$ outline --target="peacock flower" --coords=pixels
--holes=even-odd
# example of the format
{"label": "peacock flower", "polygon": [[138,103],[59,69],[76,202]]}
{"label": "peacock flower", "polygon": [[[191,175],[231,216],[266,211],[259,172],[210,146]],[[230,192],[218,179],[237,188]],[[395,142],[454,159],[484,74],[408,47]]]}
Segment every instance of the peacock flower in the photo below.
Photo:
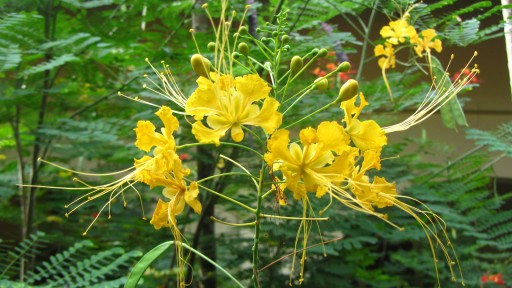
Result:
{"label": "peacock flower", "polygon": [[290,143],[289,131],[284,129],[276,131],[267,142],[268,151],[264,157],[266,162],[274,170],[280,170],[286,179],[286,187],[292,191],[295,199],[301,199],[305,197],[307,192],[315,192],[317,197],[321,197],[328,192],[329,187],[333,184],[339,184],[352,174],[352,171],[359,149],[349,146],[350,139],[343,127],[335,122],[329,122],[325,121],[320,123],[316,130],[310,127],[301,130],[299,134],[301,145],[297,143]]}
{"label": "peacock flower", "polygon": [[380,44],[378,45],[374,48],[374,52],[375,56],[385,56],[378,59],[378,66],[384,69],[391,68],[395,68],[396,65],[396,61],[393,47],[390,43],[386,42],[384,45]]}
{"label": "peacock flower", "polygon": [[[271,89],[266,82],[257,75],[253,74],[234,78],[230,75],[221,75],[212,72],[209,79],[202,77],[197,80],[198,87],[188,100],[186,106],[186,112],[196,120],[192,127],[192,132],[199,142],[220,144],[220,140],[230,128],[232,139],[236,142],[241,142],[245,136],[242,127],[247,125],[260,127],[268,134],[274,132],[282,123],[282,114],[278,112],[279,102],[269,96]],[[206,117],[207,126],[200,121]],[[257,103],[263,100],[261,107]]]}
{"label": "peacock flower", "polygon": [[177,227],[176,216],[182,213],[187,203],[197,214],[201,214],[202,206],[197,198],[199,194],[198,186],[196,182],[191,182],[189,187],[183,178],[191,173],[189,169],[184,169],[181,165],[181,161],[177,157],[173,166],[173,172],[164,178],[159,178],[156,180],[159,186],[163,186],[163,196],[169,200],[166,202],[159,199],[154,213],[150,223],[157,229],[164,227]]}
{"label": "peacock flower", "polygon": [[380,150],[368,150],[364,152],[364,159],[360,166],[353,170],[353,174],[351,178],[349,178],[349,187],[358,200],[359,205],[373,212],[373,206],[377,206],[378,208],[382,208],[394,205],[394,197],[397,193],[396,188],[394,183],[388,183],[385,178],[375,176],[373,179],[373,183],[370,183],[369,177],[365,174],[371,169],[375,169],[380,170],[381,165],[380,162]]}
{"label": "peacock flower", "polygon": [[430,53],[431,49],[433,49],[438,52],[438,53],[442,51],[442,42],[438,39],[434,39],[437,35],[434,29],[427,29],[420,32],[421,37],[411,38],[411,43],[417,45],[413,48],[419,57],[423,57],[423,51]]}
{"label": "peacock flower", "polygon": [[179,128],[179,121],[174,115],[173,117],[171,108],[163,106],[155,113],[158,116],[164,125],[160,132],[156,132],[156,127],[149,121],[138,121],[137,126],[135,129],[136,135],[136,139],[135,146],[148,153],[154,146],[153,157],[146,155],[139,159],[135,159],[135,167],[139,167],[140,172],[139,176],[141,181],[147,184],[152,188],[157,184],[152,180],[159,176],[162,177],[165,173],[169,173],[173,168],[174,159],[178,157],[176,153],[176,143],[172,134]]}
{"label": "peacock flower", "polygon": [[414,38],[418,36],[414,27],[409,25],[406,20],[402,19],[397,19],[399,20],[389,22],[389,26],[383,26],[380,32],[381,36],[387,40],[385,41],[393,45],[397,45],[400,43],[405,43],[406,37],[410,38]]}
{"label": "peacock flower", "polygon": [[[383,129],[373,120],[360,121],[358,118],[363,108],[369,104],[365,99],[363,93],[360,93],[358,97],[354,97],[346,101],[342,101],[341,107],[344,111],[344,117],[343,121],[347,124],[345,130],[356,147],[362,151],[373,150],[381,150],[383,146],[387,144],[387,138]],[[356,106],[356,101],[359,97],[360,100],[358,106]]]}

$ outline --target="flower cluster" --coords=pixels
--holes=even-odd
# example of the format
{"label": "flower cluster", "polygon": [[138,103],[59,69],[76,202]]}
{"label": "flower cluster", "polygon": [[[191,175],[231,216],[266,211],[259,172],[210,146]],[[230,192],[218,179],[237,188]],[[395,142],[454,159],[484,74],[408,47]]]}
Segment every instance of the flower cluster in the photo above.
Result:
{"label": "flower cluster", "polygon": [[410,44],[412,46],[417,56],[421,58],[427,53],[428,57],[433,49],[438,53],[442,51],[442,43],[434,29],[426,29],[418,33],[414,27],[408,23],[407,18],[409,17],[402,17],[404,18],[389,22],[389,25],[383,26],[380,32],[380,34],[384,40],[384,44],[378,44],[374,49],[374,53],[376,57],[379,57],[378,64],[381,69],[395,68],[396,62],[395,52],[398,46]]}
{"label": "flower cluster", "polygon": [[[387,142],[384,130],[373,120],[361,121],[357,119],[361,111],[367,104],[364,96],[361,92],[359,96],[343,102],[341,106],[345,115],[343,120],[345,127],[334,121],[322,121],[316,129],[310,127],[303,129],[299,132],[300,144],[294,142],[290,144],[290,130],[281,129],[272,134],[267,143],[268,152],[264,155],[265,160],[272,169],[281,171],[286,183],[286,188],[292,191],[295,199],[301,199],[307,196],[307,192],[312,192],[319,198],[327,194],[332,195],[338,193],[337,197],[343,197],[348,194],[339,191],[350,190],[357,199],[356,203],[366,210],[373,210],[372,205],[382,208],[393,205],[393,200],[387,196],[383,198],[382,194],[391,195],[396,195],[395,185],[386,182],[384,178],[375,177],[372,185],[366,172],[373,168],[380,170],[380,155],[382,148]],[[354,104],[359,97],[359,106]]]}
{"label": "flower cluster", "polygon": [[138,172],[138,180],[150,186],[151,189],[158,186],[164,188],[162,194],[168,201],[166,202],[159,199],[154,213],[150,223],[157,229],[164,227],[172,227],[177,230],[177,222],[175,217],[181,213],[184,209],[185,203],[189,205],[197,214],[201,213],[201,204],[197,198],[199,192],[197,182],[191,182],[188,186],[184,177],[190,174],[190,170],[182,167],[182,162],[180,158],[176,153],[176,145],[173,134],[179,127],[179,122],[177,118],[172,115],[172,110],[168,107],[162,106],[156,113],[164,125],[160,133],[155,131],[155,126],[149,121],[139,121],[135,130],[136,134],[136,138],[135,146],[146,152],[152,151],[153,156],[144,155],[141,159],[135,159],[134,167],[136,167]]}

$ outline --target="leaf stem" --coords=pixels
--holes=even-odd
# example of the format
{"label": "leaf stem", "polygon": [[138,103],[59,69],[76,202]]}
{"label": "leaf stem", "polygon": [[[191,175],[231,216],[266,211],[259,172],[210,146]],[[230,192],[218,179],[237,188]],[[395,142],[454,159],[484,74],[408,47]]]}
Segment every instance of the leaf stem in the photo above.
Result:
{"label": "leaf stem", "polygon": [[259,273],[258,267],[259,263],[258,255],[258,251],[260,232],[260,228],[261,210],[262,205],[263,185],[265,167],[265,163],[263,161],[260,171],[258,187],[257,201],[257,205],[255,213],[255,225],[254,244],[252,248],[253,256],[253,275],[252,280],[253,278],[254,287],[259,287],[258,275]]}

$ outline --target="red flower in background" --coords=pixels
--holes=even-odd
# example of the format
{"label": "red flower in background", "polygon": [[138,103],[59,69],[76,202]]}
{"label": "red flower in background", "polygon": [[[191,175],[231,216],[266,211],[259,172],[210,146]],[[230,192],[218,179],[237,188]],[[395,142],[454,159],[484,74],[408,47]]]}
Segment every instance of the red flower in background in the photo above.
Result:
{"label": "red flower in background", "polygon": [[186,153],[181,154],[179,155],[179,159],[183,161],[190,159],[190,155]]}
{"label": "red flower in background", "polygon": [[[466,77],[471,74],[471,70],[467,68],[466,68],[454,74],[451,78],[452,82],[454,82],[461,77]],[[481,82],[475,75],[469,82],[468,84],[480,84]]]}
{"label": "red flower in background", "polygon": [[484,274],[481,278],[482,283],[489,283],[489,282],[497,284],[501,286],[505,284],[504,280],[500,272],[499,273],[490,275]]}

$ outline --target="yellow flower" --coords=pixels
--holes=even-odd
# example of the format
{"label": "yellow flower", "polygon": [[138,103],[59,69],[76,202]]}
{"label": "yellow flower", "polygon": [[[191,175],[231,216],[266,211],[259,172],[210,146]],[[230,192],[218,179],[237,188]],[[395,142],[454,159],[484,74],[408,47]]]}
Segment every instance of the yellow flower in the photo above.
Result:
{"label": "yellow flower", "polygon": [[378,45],[374,48],[374,52],[375,56],[385,56],[380,58],[379,57],[378,63],[379,67],[384,68],[395,68],[396,64],[394,50],[393,46],[389,43],[385,42],[385,47],[381,44]]}
{"label": "yellow flower", "polygon": [[160,118],[164,125],[164,128],[161,129],[161,133],[155,132],[155,126],[149,121],[138,121],[137,126],[135,130],[137,139],[135,143],[136,147],[144,151],[149,152],[153,146],[164,148],[175,149],[175,141],[172,133],[179,128],[179,122],[176,117],[173,116],[171,108],[164,106],[162,106],[155,114]]}
{"label": "yellow flower", "polygon": [[385,178],[375,176],[371,185],[369,178],[366,174],[367,171],[374,168],[380,170],[381,165],[380,162],[380,150],[368,150],[364,152],[364,159],[360,167],[354,170],[352,176],[349,180],[349,187],[359,201],[358,202],[361,206],[373,212],[373,206],[377,206],[378,208],[382,208],[394,205],[394,195],[396,195],[396,188],[394,183],[388,183]]}
{"label": "yellow flower", "polygon": [[315,192],[317,197],[320,197],[327,193],[330,186],[341,182],[351,175],[355,159],[358,153],[356,148],[349,146],[349,137],[344,130],[343,127],[335,122],[329,122],[325,121],[320,123],[317,130],[310,128],[302,129],[299,135],[302,146],[297,143],[290,144],[289,131],[284,129],[276,131],[267,142],[268,151],[264,157],[266,162],[274,170],[280,170],[286,179],[286,187],[294,193],[294,198],[301,199],[306,196],[306,192]]}
{"label": "yellow flower", "polygon": [[[219,75],[215,73],[210,73],[211,79],[200,77],[197,81],[198,87],[188,100],[186,106],[186,112],[197,120],[192,127],[192,132],[200,143],[214,143],[219,146],[221,137],[231,128],[231,138],[238,143],[244,139],[244,133],[242,126],[249,125],[261,127],[265,132],[269,134],[273,132],[281,125],[282,119],[282,114],[278,112],[279,102],[273,98],[269,98],[269,94],[271,89],[266,82],[257,75],[247,75],[233,79],[231,75]],[[208,127],[201,122],[205,116]],[[256,103],[263,100],[261,108]]]}
{"label": "yellow flower", "polygon": [[[368,105],[368,103],[365,99],[363,93],[360,93],[358,97],[353,97],[352,99],[342,102],[341,107],[344,111],[344,117],[343,121],[346,123],[346,127],[345,131],[349,134],[352,141],[356,147],[363,151],[374,149],[380,150],[383,146],[387,144],[387,138],[383,129],[373,120],[361,121],[357,119],[364,107]],[[361,100],[358,107],[355,103],[358,98]]]}
{"label": "yellow flower", "polygon": [[411,43],[416,44],[417,44],[414,48],[415,51],[419,57],[423,57],[423,51],[430,53],[431,49],[433,49],[438,52],[438,53],[442,51],[442,44],[441,40],[437,39],[434,39],[437,35],[434,29],[427,29],[425,30],[424,30],[420,33],[422,37],[411,38]]}
{"label": "yellow flower", "polygon": [[138,180],[148,184],[152,188],[157,185],[154,181],[155,177],[163,177],[173,169],[173,164],[178,157],[175,152],[176,146],[175,140],[172,133],[179,128],[179,122],[176,117],[172,115],[172,110],[168,107],[162,106],[155,114],[159,117],[164,125],[161,129],[161,133],[155,132],[156,128],[150,121],[138,121],[137,128],[134,129],[136,133],[137,139],[135,143],[136,147],[144,151],[149,152],[154,146],[153,157],[145,155],[142,158],[134,160],[134,166],[138,168],[139,172],[138,176]]}
{"label": "yellow flower", "polygon": [[405,43],[406,37],[413,38],[417,36],[416,29],[415,31],[414,27],[409,25],[406,20],[398,19],[398,20],[389,22],[389,26],[383,26],[380,32],[381,36],[386,39],[386,41],[393,45],[396,45],[400,43]]}
{"label": "yellow flower", "polygon": [[168,174],[166,178],[160,177],[156,177],[155,181],[156,185],[164,186],[163,195],[171,201],[166,202],[159,200],[151,221],[150,223],[154,225],[155,229],[159,229],[162,227],[176,227],[177,225],[176,216],[182,213],[186,203],[197,213],[201,213],[202,206],[197,197],[199,194],[198,186],[196,182],[191,182],[189,186],[187,187],[184,177],[190,173],[190,169],[184,169],[181,164],[181,160],[177,157],[174,161],[172,174]]}

